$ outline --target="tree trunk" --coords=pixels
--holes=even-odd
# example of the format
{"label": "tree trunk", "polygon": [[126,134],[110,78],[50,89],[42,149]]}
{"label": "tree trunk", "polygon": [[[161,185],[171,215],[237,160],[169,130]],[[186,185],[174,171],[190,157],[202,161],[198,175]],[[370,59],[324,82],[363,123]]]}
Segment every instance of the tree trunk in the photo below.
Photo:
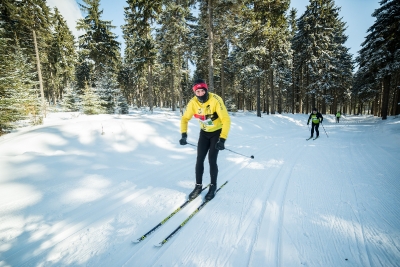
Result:
{"label": "tree trunk", "polygon": [[[181,89],[179,91],[179,102],[180,110],[180,114],[183,114],[183,92],[184,88],[181,88],[182,86],[181,78],[180,78],[179,79],[179,87],[177,88]],[[179,56],[178,66],[181,66],[180,61],[181,58]],[[187,72],[186,72],[187,74],[189,70],[188,68],[188,64],[186,65],[187,68]],[[180,77],[181,77],[181,73],[182,72],[178,72],[180,73]],[[188,63],[188,61],[186,62]],[[186,81],[187,83],[187,80]]]}
{"label": "tree trunk", "polygon": [[[55,90],[56,92],[56,87],[54,81],[53,73],[54,72],[50,71],[51,81],[53,88],[52,99],[53,97],[53,105],[57,104],[56,103],[56,95]],[[51,64],[50,67],[51,69]]]}
{"label": "tree trunk", "polygon": [[398,91],[397,92],[397,98],[396,98],[397,100],[395,104],[396,104],[395,113],[395,115],[399,115],[400,113],[400,83],[399,85],[400,79],[398,79],[395,88],[398,88],[394,90]]}
{"label": "tree trunk", "polygon": [[268,116],[270,111],[269,98],[269,94],[270,94],[269,90],[271,90],[270,86],[268,81],[269,81],[268,77],[267,75],[265,83],[266,89],[264,97],[265,99],[266,112]]}
{"label": "tree trunk", "polygon": [[172,66],[171,69],[171,95],[172,107],[172,111],[176,111],[176,103],[175,88],[174,79],[175,75],[174,66]]}
{"label": "tree trunk", "polygon": [[281,89],[282,85],[281,81],[279,82],[278,95],[278,114],[282,114],[282,103],[283,105],[282,93]]}
{"label": "tree trunk", "polygon": [[305,89],[304,88],[304,71],[302,66],[300,69],[300,82],[298,94],[298,113],[303,113],[303,93]]}
{"label": "tree trunk", "polygon": [[322,109],[322,114],[326,114],[326,101],[325,97],[327,94],[327,92],[325,88],[324,91],[324,96],[322,100],[322,101],[321,105],[322,103],[321,111]]}
{"label": "tree trunk", "polygon": [[208,54],[209,60],[209,75],[208,90],[211,92],[215,91],[214,90],[214,72],[213,53],[213,26],[212,28],[213,22],[213,0],[208,0],[208,16],[209,20],[208,31],[208,36],[209,56]]}
{"label": "tree trunk", "polygon": [[275,103],[275,97],[274,80],[273,78],[274,72],[272,68],[273,67],[270,67],[270,81],[271,97],[271,114],[275,114],[275,108],[276,110]]}
{"label": "tree trunk", "polygon": [[386,120],[387,119],[388,111],[390,86],[391,76],[389,75],[383,78],[383,86],[382,101],[381,112],[382,116],[382,120]]}
{"label": "tree trunk", "polygon": [[399,103],[398,101],[399,99],[399,89],[398,85],[399,81],[399,75],[396,75],[394,80],[395,82],[394,86],[392,87],[394,88],[393,93],[393,97],[391,113],[392,116],[397,115],[397,107]]}
{"label": "tree trunk", "polygon": [[[296,104],[296,86],[295,82],[296,76],[295,78],[295,73],[296,72],[292,71],[292,106],[291,104],[292,108],[292,114],[295,114],[296,110],[295,112]],[[292,68],[293,70],[293,67]]]}
{"label": "tree trunk", "polygon": [[153,83],[152,70],[152,66],[149,62],[148,67],[148,103],[150,112],[153,113]]}
{"label": "tree trunk", "polygon": [[257,83],[256,88],[257,86],[256,91],[257,89],[256,95],[257,99],[256,97],[257,102],[256,105],[257,105],[256,109],[257,107],[257,117],[261,117],[261,111],[260,94],[260,77],[257,77]]}
{"label": "tree trunk", "polygon": [[44,95],[43,82],[42,77],[40,64],[40,60],[38,48],[36,36],[35,30],[32,30],[33,34],[34,43],[36,56],[37,66],[38,75],[39,81],[40,90],[42,102],[42,109],[44,116],[45,118],[46,116],[46,108]]}
{"label": "tree trunk", "polygon": [[221,78],[221,97],[225,103],[225,91],[224,74],[224,70],[225,58],[225,54],[223,54],[221,60],[221,68],[220,72]]}

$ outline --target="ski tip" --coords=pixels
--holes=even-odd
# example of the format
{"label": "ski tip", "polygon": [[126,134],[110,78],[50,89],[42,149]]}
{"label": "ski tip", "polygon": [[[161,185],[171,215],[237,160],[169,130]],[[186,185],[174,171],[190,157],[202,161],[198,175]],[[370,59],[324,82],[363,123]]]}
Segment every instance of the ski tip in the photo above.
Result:
{"label": "ski tip", "polygon": [[132,243],[135,244],[139,243],[141,241],[139,240],[132,240]]}
{"label": "ski tip", "polygon": [[157,247],[161,247],[163,245],[162,241],[161,243],[156,244],[153,246]]}

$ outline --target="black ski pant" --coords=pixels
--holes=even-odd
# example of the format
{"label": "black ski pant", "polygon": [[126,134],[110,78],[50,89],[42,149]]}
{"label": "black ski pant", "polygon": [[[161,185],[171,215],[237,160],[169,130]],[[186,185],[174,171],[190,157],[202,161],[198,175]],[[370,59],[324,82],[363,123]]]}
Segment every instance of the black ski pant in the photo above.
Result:
{"label": "black ski pant", "polygon": [[311,133],[311,137],[313,137],[314,131],[314,127],[316,132],[316,137],[320,136],[319,135],[319,129],[318,131],[319,126],[319,123],[316,124],[312,123]]}
{"label": "black ski pant", "polygon": [[222,130],[218,130],[214,132],[206,132],[202,130],[200,132],[197,149],[197,158],[195,170],[196,176],[196,184],[202,184],[202,180],[204,171],[204,164],[205,158],[208,152],[208,158],[210,169],[211,184],[216,184],[217,180],[218,172],[217,159],[219,150],[215,149],[215,146],[219,139],[220,134]]}
{"label": "black ski pant", "polygon": [[336,117],[336,122],[339,123],[339,121],[340,117]]}

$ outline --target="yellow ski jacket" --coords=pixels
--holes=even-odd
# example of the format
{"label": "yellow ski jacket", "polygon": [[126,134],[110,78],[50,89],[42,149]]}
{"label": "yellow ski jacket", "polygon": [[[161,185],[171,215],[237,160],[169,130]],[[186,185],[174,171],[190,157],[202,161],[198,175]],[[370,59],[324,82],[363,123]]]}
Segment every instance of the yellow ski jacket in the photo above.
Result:
{"label": "yellow ski jacket", "polygon": [[230,128],[231,121],[229,115],[221,97],[213,93],[209,93],[209,99],[204,103],[199,102],[196,96],[195,96],[190,100],[184,113],[181,119],[181,133],[187,133],[188,127],[188,122],[192,117],[197,118],[201,129],[207,132],[213,132],[222,129],[220,136],[222,138],[227,139]]}

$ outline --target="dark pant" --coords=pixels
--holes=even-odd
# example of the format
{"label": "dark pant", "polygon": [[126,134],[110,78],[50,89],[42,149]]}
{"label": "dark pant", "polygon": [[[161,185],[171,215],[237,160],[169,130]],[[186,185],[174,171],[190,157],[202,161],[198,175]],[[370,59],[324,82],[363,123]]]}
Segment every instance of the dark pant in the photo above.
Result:
{"label": "dark pant", "polygon": [[317,124],[312,123],[311,133],[311,137],[313,137],[314,131],[314,127],[315,129],[317,138],[319,136],[319,132],[318,127],[319,129],[319,123]]}
{"label": "dark pant", "polygon": [[208,152],[208,158],[210,166],[210,175],[212,184],[216,184],[217,180],[218,172],[217,159],[219,150],[215,149],[215,144],[218,142],[221,131],[222,130],[218,130],[214,132],[206,132],[201,129],[198,142],[197,151],[197,158],[195,170],[196,174],[196,184],[202,184],[202,181],[204,169],[204,164],[205,158]]}
{"label": "dark pant", "polygon": [[340,117],[336,117],[336,122],[339,123],[339,121]]}

